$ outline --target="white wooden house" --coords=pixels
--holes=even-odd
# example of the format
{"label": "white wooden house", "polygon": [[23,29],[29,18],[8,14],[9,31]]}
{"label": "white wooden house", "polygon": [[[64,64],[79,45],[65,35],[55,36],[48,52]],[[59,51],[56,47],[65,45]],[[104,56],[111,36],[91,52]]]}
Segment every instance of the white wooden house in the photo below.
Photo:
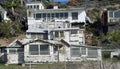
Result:
{"label": "white wooden house", "polygon": [[30,63],[34,63],[34,64],[38,63],[47,62],[57,62],[59,60],[61,62],[66,61],[73,62],[77,62],[89,60],[96,61],[101,61],[101,49],[100,47],[90,46],[74,45],[70,45],[68,44],[64,41],[63,40],[57,41],[42,40],[36,39],[37,40],[23,39],[25,40],[20,41],[22,40],[16,40],[12,43],[6,48],[7,52],[7,62],[5,63],[10,64],[21,64],[26,63],[24,64]]}

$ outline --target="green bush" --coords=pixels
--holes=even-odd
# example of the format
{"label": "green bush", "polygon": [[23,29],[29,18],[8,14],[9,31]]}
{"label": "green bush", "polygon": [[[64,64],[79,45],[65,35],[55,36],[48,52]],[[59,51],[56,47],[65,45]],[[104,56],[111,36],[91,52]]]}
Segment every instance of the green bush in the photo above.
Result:
{"label": "green bush", "polygon": [[105,59],[110,59],[110,57],[111,51],[102,51],[102,58]]}
{"label": "green bush", "polygon": [[21,29],[19,24],[17,24],[14,22],[9,22],[5,23],[7,22],[3,22],[1,23],[0,24],[0,37],[3,37],[8,38],[14,36],[16,36],[23,33]]}

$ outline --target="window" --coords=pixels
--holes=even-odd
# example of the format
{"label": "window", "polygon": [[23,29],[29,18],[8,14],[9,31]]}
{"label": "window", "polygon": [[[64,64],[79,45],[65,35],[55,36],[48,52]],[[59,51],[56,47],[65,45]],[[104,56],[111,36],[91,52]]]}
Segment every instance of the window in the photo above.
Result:
{"label": "window", "polygon": [[44,22],[46,19],[46,15],[47,17],[46,13],[42,13],[42,17]]}
{"label": "window", "polygon": [[35,38],[42,39],[48,39],[48,34],[46,33],[31,33],[31,39],[37,39]]}
{"label": "window", "polygon": [[21,48],[17,49],[18,54],[19,53],[22,53],[23,55],[24,49],[22,48]]}
{"label": "window", "polygon": [[72,12],[72,20],[77,20],[78,18],[78,12]]}
{"label": "window", "polygon": [[109,17],[113,17],[113,12],[111,10],[109,13]]}
{"label": "window", "polygon": [[50,54],[49,50],[49,46],[47,45],[40,45],[40,55],[49,55]]}
{"label": "window", "polygon": [[118,12],[114,12],[114,17],[119,18],[120,18],[120,11],[116,11]]}
{"label": "window", "polygon": [[36,8],[39,9],[39,5],[36,5]]}
{"label": "window", "polygon": [[52,20],[54,17],[54,13],[51,14]]}
{"label": "window", "polygon": [[49,45],[30,45],[29,48],[29,54],[32,55],[49,55],[50,54]]}
{"label": "window", "polygon": [[68,13],[64,13],[64,17],[67,18],[68,18]]}
{"label": "window", "polygon": [[36,38],[36,34],[35,33],[31,33],[31,38],[34,39]]}
{"label": "window", "polygon": [[83,44],[83,40],[84,42],[83,37],[79,37],[79,40],[80,44]]}
{"label": "window", "polygon": [[31,4],[29,7],[30,8],[32,8]]}
{"label": "window", "polygon": [[12,54],[16,54],[16,49],[9,49],[9,53]]}
{"label": "window", "polygon": [[36,38],[43,39],[43,34],[37,33],[36,34]]}
{"label": "window", "polygon": [[55,31],[55,37],[64,37],[64,31]]}
{"label": "window", "polygon": [[50,13],[47,13],[47,19],[50,19]]}
{"label": "window", "polygon": [[36,13],[36,19],[40,19],[41,17],[41,13]]}
{"label": "window", "polygon": [[60,18],[63,18],[63,13],[60,13]]}
{"label": "window", "polygon": [[73,57],[77,57],[81,56],[80,52],[80,48],[71,48],[71,56]]}
{"label": "window", "polygon": [[39,53],[39,49],[38,45],[30,45],[29,47],[29,51],[30,55],[38,55]]}
{"label": "window", "polygon": [[28,11],[28,15],[30,18],[31,14],[31,11]]}
{"label": "window", "polygon": [[45,34],[41,34],[43,35],[43,39],[48,39],[48,34],[46,32]]}
{"label": "window", "polygon": [[60,31],[60,37],[64,37],[64,32],[62,31]]}
{"label": "window", "polygon": [[27,6],[28,10],[30,7],[31,6]]}
{"label": "window", "polygon": [[81,49],[81,53],[82,55],[86,55],[86,48],[82,47]]}
{"label": "window", "polygon": [[55,17],[58,18],[59,18],[59,13],[55,13]]}
{"label": "window", "polygon": [[43,18],[46,18],[46,13],[43,13]]}
{"label": "window", "polygon": [[97,49],[92,48],[88,48],[88,57],[93,58],[97,57],[98,55]]}
{"label": "window", "polygon": [[77,30],[71,30],[71,34],[77,34]]}
{"label": "window", "polygon": [[59,32],[57,31],[55,31],[55,37],[59,37]]}
{"label": "window", "polygon": [[36,8],[36,5],[34,5],[34,8]]}

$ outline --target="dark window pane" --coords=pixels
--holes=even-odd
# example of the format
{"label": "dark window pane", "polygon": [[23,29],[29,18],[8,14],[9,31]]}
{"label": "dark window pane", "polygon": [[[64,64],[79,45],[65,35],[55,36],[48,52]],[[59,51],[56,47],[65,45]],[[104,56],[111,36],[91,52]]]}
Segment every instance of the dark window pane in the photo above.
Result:
{"label": "dark window pane", "polygon": [[37,9],[39,9],[39,5],[37,5]]}
{"label": "dark window pane", "polygon": [[35,39],[36,37],[36,33],[31,33],[31,39]]}
{"label": "dark window pane", "polygon": [[46,33],[44,34],[43,35],[43,39],[47,40],[48,38],[48,34]]}
{"label": "dark window pane", "polygon": [[120,18],[120,11],[118,11],[114,13],[114,17],[119,18]]}
{"label": "dark window pane", "polygon": [[77,20],[78,18],[78,12],[72,12],[72,18],[73,20]]}
{"label": "dark window pane", "polygon": [[68,13],[64,13],[64,17],[67,18],[68,18]]}
{"label": "dark window pane", "polygon": [[80,52],[80,48],[71,48],[71,56],[74,57],[79,57],[81,55]]}
{"label": "dark window pane", "polygon": [[113,11],[109,12],[109,17],[113,17],[113,12],[111,12]]}
{"label": "dark window pane", "polygon": [[40,45],[40,55],[49,55],[50,53],[49,49],[49,45]]}
{"label": "dark window pane", "polygon": [[46,18],[46,13],[43,13],[43,18]]}
{"label": "dark window pane", "polygon": [[34,8],[36,8],[36,5],[34,5]]}
{"label": "dark window pane", "polygon": [[71,30],[71,34],[77,34],[77,30]]}
{"label": "dark window pane", "polygon": [[56,13],[55,16],[57,18],[59,18],[59,13]]}
{"label": "dark window pane", "polygon": [[36,13],[36,19],[40,19],[41,17],[41,13]]}
{"label": "dark window pane", "polygon": [[60,37],[64,37],[64,32],[62,31],[60,31]]}
{"label": "dark window pane", "polygon": [[63,18],[63,13],[60,13],[60,18]]}
{"label": "dark window pane", "polygon": [[86,55],[86,48],[82,47],[81,49],[81,53],[82,55]]}
{"label": "dark window pane", "polygon": [[55,31],[55,37],[59,37],[59,32],[57,31]]}
{"label": "dark window pane", "polygon": [[10,49],[9,52],[11,54],[16,54],[16,50],[14,49]]}
{"label": "dark window pane", "polygon": [[50,18],[50,13],[47,13],[47,17]]}
{"label": "dark window pane", "polygon": [[52,12],[51,17],[54,18],[54,13],[53,14]]}
{"label": "dark window pane", "polygon": [[92,58],[96,58],[98,55],[97,49],[92,48],[88,48],[88,57]]}
{"label": "dark window pane", "polygon": [[39,49],[38,46],[39,45],[30,45],[29,47],[29,51],[30,55],[39,55],[39,50],[37,49]]}

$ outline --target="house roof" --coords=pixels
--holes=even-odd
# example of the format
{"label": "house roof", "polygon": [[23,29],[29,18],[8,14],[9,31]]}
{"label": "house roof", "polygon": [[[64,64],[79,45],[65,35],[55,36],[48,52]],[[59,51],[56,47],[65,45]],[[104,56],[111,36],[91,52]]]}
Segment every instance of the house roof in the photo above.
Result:
{"label": "house roof", "polygon": [[36,12],[34,13],[39,12],[47,12],[45,13],[52,12],[58,12],[71,11],[81,11],[79,10],[84,11],[86,10],[83,8],[60,8],[58,9],[47,9],[35,10],[31,9],[29,10]]}
{"label": "house roof", "polygon": [[[6,47],[19,47],[24,46],[31,43],[37,42],[41,42],[51,44],[56,46],[57,45],[61,45],[63,44],[59,41],[53,40],[47,40],[35,39],[29,39],[17,40],[18,39],[14,40],[11,44],[8,44],[10,45]],[[16,44],[17,44],[17,45],[16,46]]]}
{"label": "house roof", "polygon": [[120,44],[112,46],[102,46],[102,50],[115,50],[120,49]]}
{"label": "house roof", "polygon": [[98,46],[94,46],[82,45],[70,45],[73,47],[81,47],[90,48],[94,48],[101,49],[103,48]]}

